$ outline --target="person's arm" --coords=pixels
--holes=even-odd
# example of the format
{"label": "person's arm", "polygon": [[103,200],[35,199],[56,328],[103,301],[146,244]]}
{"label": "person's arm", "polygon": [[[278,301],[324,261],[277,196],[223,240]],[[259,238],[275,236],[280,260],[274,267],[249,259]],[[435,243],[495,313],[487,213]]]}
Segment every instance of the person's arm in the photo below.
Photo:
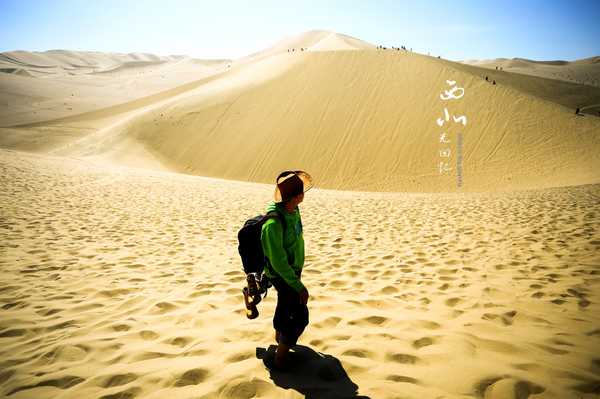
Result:
{"label": "person's arm", "polygon": [[283,230],[281,224],[277,222],[266,225],[262,233],[262,244],[264,253],[276,273],[291,287],[299,293],[306,288],[305,287],[295,273],[291,266],[289,265],[287,255],[283,247]]}

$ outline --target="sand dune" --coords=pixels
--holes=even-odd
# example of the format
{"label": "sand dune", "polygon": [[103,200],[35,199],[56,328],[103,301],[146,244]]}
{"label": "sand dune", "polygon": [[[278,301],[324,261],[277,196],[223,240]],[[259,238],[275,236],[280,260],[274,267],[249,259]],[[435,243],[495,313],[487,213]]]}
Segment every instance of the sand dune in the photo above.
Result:
{"label": "sand dune", "polygon": [[500,70],[491,69],[442,60],[441,61],[458,69],[476,75],[483,79],[487,77],[489,81],[495,81],[500,84],[508,86],[522,93],[536,97],[542,100],[554,103],[562,106],[574,111],[579,107],[581,113],[588,115],[600,116],[600,88],[588,85],[583,85],[565,81]]}
{"label": "sand dune", "polygon": [[[283,49],[290,45],[324,48],[333,40],[357,40],[329,32],[312,31],[237,62],[202,79],[165,91],[99,110],[34,124],[27,129],[5,129],[4,147],[26,150],[51,150],[61,155],[102,157],[130,165],[140,162],[139,154],[152,155],[145,163],[185,173],[244,181],[269,182],[278,171],[291,166],[311,170],[319,179],[320,187],[347,190],[437,192],[530,189],[596,183],[600,181],[600,150],[600,118],[574,115],[574,108],[565,107],[576,100],[591,103],[600,98],[600,89],[500,71],[486,82],[481,74],[484,69],[402,51],[385,51],[373,49],[291,52]],[[454,124],[448,132],[452,143],[453,169],[457,169],[457,132],[463,132],[462,157],[463,185],[458,187],[456,173],[439,174],[441,128],[435,122],[443,115],[445,105],[456,115],[466,115],[467,125]],[[446,80],[454,80],[465,89],[465,97],[453,103],[441,102],[440,95],[447,87]],[[54,138],[55,131],[71,131],[59,141]]]}
{"label": "sand dune", "polygon": [[489,60],[467,60],[465,63],[491,69],[499,67],[506,71],[547,78],[552,79],[557,79],[580,84],[600,87],[600,57],[592,57],[574,61],[565,61],[561,60],[551,61],[538,61],[520,58],[515,58],[511,59],[501,58]]}
{"label": "sand dune", "polygon": [[[216,77],[206,84],[136,114],[102,133],[102,138],[85,139],[72,145],[61,154],[96,156],[120,148],[121,155],[130,151],[129,143],[140,144],[170,169],[187,173],[245,181],[268,182],[285,166],[312,170],[323,188],[370,191],[479,191],[525,189],[595,183],[600,181],[600,151],[600,118],[576,116],[573,110],[513,88],[507,80],[494,85],[460,66],[445,61],[406,52],[368,50],[283,54],[266,58],[280,66],[275,70],[252,62]],[[446,105],[457,115],[466,115],[467,127],[455,123],[451,131],[454,141],[458,131],[463,131],[463,186],[458,189],[455,175],[439,173],[440,127],[436,124]],[[439,97],[447,87],[448,78],[457,81],[466,91],[464,98],[452,105],[442,102]],[[265,81],[233,86],[230,80],[234,73],[239,76],[261,77]],[[458,151],[455,142],[451,151]]]}
{"label": "sand dune", "polygon": [[37,52],[19,51],[5,52],[0,54],[0,63],[3,65],[18,65],[22,67],[27,68],[33,72],[61,74],[83,74],[111,69],[119,66],[126,65],[134,66],[139,65],[159,64],[183,60],[190,57],[183,56],[159,56],[151,54],[137,53],[124,54],[116,53],[108,53],[84,51],[50,50],[43,52]]}
{"label": "sand dune", "polygon": [[235,230],[271,198],[272,186],[124,168],[67,158],[0,151],[1,250],[0,305],[0,389],[3,396],[14,398],[163,398],[336,397],[357,392],[372,398],[521,398],[592,398],[598,394],[598,347],[600,339],[598,229],[600,185],[494,194],[394,194],[311,190],[302,205],[308,259],[303,278],[310,291],[311,322],[295,355],[304,361],[295,378],[266,370],[260,358],[273,349],[271,323],[275,297],[272,291],[260,306],[261,316],[255,321],[246,320],[240,291],[244,278],[236,250]]}
{"label": "sand dune", "polygon": [[236,61],[238,63],[242,63],[259,59],[282,53],[312,51],[329,51],[352,50],[363,50],[376,48],[375,46],[369,43],[353,37],[335,32],[322,30],[312,30],[294,36],[282,39],[267,49],[251,54]]}
{"label": "sand dune", "polygon": [[[357,38],[326,31],[310,31],[238,60],[198,60],[180,56],[163,57],[134,53],[125,55],[57,50],[43,53],[13,52],[0,54],[0,222],[0,396],[11,398],[329,398],[333,397],[408,398],[598,398],[600,319],[599,313],[600,118],[591,114],[600,102],[599,87],[457,63],[405,51],[379,50]],[[244,279],[235,236],[244,221],[262,211],[273,194],[272,180],[279,171],[293,168],[307,169],[317,183],[301,205],[307,256],[303,279],[310,290],[310,324],[292,355],[298,362],[294,375],[266,370],[262,360],[274,350],[272,323],[276,295],[272,291],[260,305],[261,317],[246,320],[241,291]],[[463,132],[462,162],[463,186],[458,188],[456,174],[439,175],[439,119],[446,108],[469,123],[444,125],[452,142],[452,166],[457,167],[457,132]],[[450,79],[466,91],[461,100],[441,101]],[[535,62],[534,68],[597,66],[594,58],[568,64]],[[582,105],[586,115],[574,115],[574,107]]]}
{"label": "sand dune", "polygon": [[189,82],[196,81],[226,69],[230,60],[198,60],[182,56],[161,57],[149,54],[111,54],[95,52],[78,52],[58,50],[44,52],[7,52],[0,55],[0,74],[0,126],[9,126],[26,124],[66,117],[104,108],[177,87]]}
{"label": "sand dune", "polygon": [[[45,121],[26,124],[11,128],[0,129],[0,147],[47,153],[72,154],[85,152],[85,156],[102,157],[130,165],[140,162],[145,166],[154,165],[162,165],[154,155],[150,155],[152,150],[141,145],[133,137],[123,137],[117,133],[130,120],[166,104],[174,104],[194,94],[194,89],[202,86],[202,97],[210,99],[219,93],[259,84],[265,80],[271,79],[293,65],[294,61],[284,56],[272,56],[241,65],[233,65],[197,81],[193,81],[177,87],[106,108]],[[146,159],[142,159],[135,154],[147,154]],[[164,117],[164,113],[159,113],[158,117]],[[196,95],[196,100],[201,96]]]}

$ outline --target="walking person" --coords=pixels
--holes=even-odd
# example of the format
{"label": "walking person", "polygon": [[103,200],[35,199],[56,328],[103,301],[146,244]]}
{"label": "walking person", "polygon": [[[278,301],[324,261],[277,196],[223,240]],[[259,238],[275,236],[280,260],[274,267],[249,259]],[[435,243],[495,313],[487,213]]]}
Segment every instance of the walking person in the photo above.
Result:
{"label": "walking person", "polygon": [[277,291],[277,303],[273,321],[273,326],[275,330],[275,338],[278,344],[273,366],[278,369],[286,369],[289,365],[287,360],[289,350],[293,347],[309,322],[307,302],[309,297],[308,291],[301,280],[301,274],[304,263],[304,242],[301,218],[298,206],[304,199],[304,193],[312,187],[312,177],[303,171],[287,171],[280,174],[276,179],[275,200],[267,205],[267,212],[277,211],[279,218],[271,218],[262,226],[261,237],[262,248],[267,261],[264,272]]}

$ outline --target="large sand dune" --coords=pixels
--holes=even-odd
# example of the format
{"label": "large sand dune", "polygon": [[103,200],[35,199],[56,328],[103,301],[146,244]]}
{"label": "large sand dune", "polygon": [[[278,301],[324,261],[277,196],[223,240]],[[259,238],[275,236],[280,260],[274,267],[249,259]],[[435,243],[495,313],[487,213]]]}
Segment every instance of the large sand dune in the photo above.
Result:
{"label": "large sand dune", "polygon": [[[121,163],[235,180],[270,182],[277,171],[294,166],[312,171],[321,187],[347,190],[432,192],[510,190],[586,184],[600,182],[600,117],[575,115],[575,107],[592,109],[600,104],[600,88],[466,65],[404,51],[376,50],[372,45],[346,35],[317,30],[280,41],[268,49],[234,61],[204,61],[181,57],[161,57],[145,54],[118,55],[87,52],[52,51],[43,53],[12,52],[2,55],[8,61],[30,67],[29,71],[48,67],[60,75],[71,69],[80,71],[61,87],[67,81],[6,75],[11,84],[3,85],[2,101],[10,105],[0,120],[5,127],[22,118],[17,126],[2,129],[0,143],[4,148],[107,159]],[[63,111],[71,108],[67,102],[61,104],[67,85],[85,86],[79,110]],[[462,99],[443,102],[439,96],[448,88],[447,80],[454,80],[466,91]],[[435,121],[444,115],[445,106],[455,116],[465,115],[467,126],[450,122],[441,128]],[[452,173],[440,174],[441,150],[449,148]],[[143,64],[132,69],[165,68],[135,73],[128,71],[136,63]],[[51,107],[32,100],[41,96],[43,91]],[[172,73],[169,83],[154,84],[163,80],[162,71]],[[444,131],[451,143],[440,145],[440,133]],[[593,58],[573,63],[579,65],[596,65]],[[462,186],[458,187],[456,170],[462,168]],[[89,105],[100,97],[109,103]],[[18,112],[19,104],[34,111]],[[80,77],[95,84],[71,80]],[[458,146],[458,133],[462,133],[462,145]]]}
{"label": "large sand dune", "polygon": [[[278,54],[233,68],[198,87],[138,111],[97,135],[82,140],[63,150],[62,154],[96,156],[108,154],[122,160],[133,147],[141,145],[167,167],[180,172],[238,180],[270,182],[277,171],[289,167],[311,169],[323,188],[376,191],[478,191],[523,189],[595,183],[600,181],[600,117],[574,115],[574,110],[534,95],[513,85],[509,74],[495,85],[460,65],[416,54],[392,51],[365,50]],[[440,151],[438,118],[444,117],[444,106],[455,115],[466,115],[468,125],[452,124],[447,131],[451,140],[452,160],[457,161],[457,132],[463,132],[463,187],[457,187],[456,174],[439,174]],[[439,96],[447,87],[447,79],[455,80],[466,92],[462,99],[444,103]]]}
{"label": "large sand dune", "polygon": [[[310,31],[238,60],[204,60],[136,54],[123,55],[64,51],[3,53],[0,62],[0,166],[0,396],[10,398],[323,398],[342,397],[399,398],[595,398],[600,394],[599,312],[600,118],[592,114],[600,99],[598,87],[457,63],[404,51],[380,50],[356,38],[327,31]],[[282,169],[303,168],[314,176],[316,185],[301,205],[307,256],[303,279],[310,292],[310,323],[293,354],[300,362],[293,375],[267,370],[261,359],[273,349],[274,291],[260,305],[261,317],[246,320],[241,293],[244,279],[235,235],[245,220],[263,211],[273,194],[273,179]],[[457,133],[462,133],[462,187],[457,186],[457,174],[439,175],[441,130],[451,139],[452,167],[457,167]],[[440,100],[451,79],[466,91],[460,100]],[[437,126],[445,108],[468,121]],[[575,116],[574,107],[582,105],[588,113]]]}

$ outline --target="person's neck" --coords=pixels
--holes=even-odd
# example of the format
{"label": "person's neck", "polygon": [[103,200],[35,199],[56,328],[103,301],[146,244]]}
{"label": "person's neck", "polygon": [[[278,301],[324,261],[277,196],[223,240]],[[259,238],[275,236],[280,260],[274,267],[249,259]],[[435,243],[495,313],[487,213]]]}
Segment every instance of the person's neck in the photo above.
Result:
{"label": "person's neck", "polygon": [[291,203],[287,203],[289,204],[285,204],[284,207],[288,213],[293,214],[295,211],[296,206]]}

